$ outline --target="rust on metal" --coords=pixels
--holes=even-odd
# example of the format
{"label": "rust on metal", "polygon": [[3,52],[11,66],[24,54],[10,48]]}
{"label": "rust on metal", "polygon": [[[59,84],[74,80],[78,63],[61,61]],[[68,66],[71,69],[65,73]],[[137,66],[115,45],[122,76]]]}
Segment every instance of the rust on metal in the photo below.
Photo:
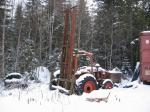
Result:
{"label": "rust on metal", "polygon": [[65,10],[65,18],[64,16],[65,22],[64,30],[63,43],[62,51],[61,60],[61,72],[60,79],[61,79],[63,80],[59,80],[63,82],[59,84],[61,85],[61,86],[65,88],[70,90],[70,84],[71,86],[70,82],[64,82],[63,78],[64,79],[71,80],[73,80],[73,75],[75,71],[74,68],[75,70],[75,65],[73,65],[77,63],[73,61],[74,57],[73,58],[74,46],[75,37],[76,25],[76,7],[71,7],[73,8],[69,8]]}

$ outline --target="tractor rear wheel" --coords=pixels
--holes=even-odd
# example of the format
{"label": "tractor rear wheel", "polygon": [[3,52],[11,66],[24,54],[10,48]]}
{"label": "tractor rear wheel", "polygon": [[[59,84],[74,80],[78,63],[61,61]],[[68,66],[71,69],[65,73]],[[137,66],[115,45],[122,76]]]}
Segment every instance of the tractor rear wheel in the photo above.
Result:
{"label": "tractor rear wheel", "polygon": [[85,74],[81,76],[76,80],[75,90],[78,95],[82,94],[83,92],[87,93],[91,93],[90,92],[97,89],[97,82],[95,78],[92,74]]}

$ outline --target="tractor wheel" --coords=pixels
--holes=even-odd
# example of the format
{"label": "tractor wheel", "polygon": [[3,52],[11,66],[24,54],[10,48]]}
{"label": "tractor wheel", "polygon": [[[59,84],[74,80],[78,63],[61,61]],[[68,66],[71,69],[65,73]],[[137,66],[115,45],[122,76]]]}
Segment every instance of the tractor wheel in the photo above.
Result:
{"label": "tractor wheel", "polygon": [[79,95],[81,95],[84,91],[86,93],[90,93],[92,91],[97,89],[97,82],[95,78],[92,74],[85,74],[81,76],[76,80],[75,89],[76,93]]}
{"label": "tractor wheel", "polygon": [[112,89],[113,87],[113,82],[112,81],[107,79],[108,80],[104,80],[102,87],[104,89]]}

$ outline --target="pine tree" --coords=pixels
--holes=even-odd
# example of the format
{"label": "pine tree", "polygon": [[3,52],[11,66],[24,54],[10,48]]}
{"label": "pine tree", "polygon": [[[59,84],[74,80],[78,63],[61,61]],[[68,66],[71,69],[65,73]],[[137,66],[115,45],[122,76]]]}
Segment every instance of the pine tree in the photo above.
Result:
{"label": "pine tree", "polygon": [[3,0],[0,2],[0,41],[1,39],[0,46],[0,57],[1,63],[0,64],[0,68],[1,74],[0,72],[0,77],[3,77],[5,72],[5,68],[4,65],[5,67],[4,62],[4,44],[5,40],[4,42],[5,37],[4,33],[5,35],[5,27],[4,27],[6,19],[5,20],[6,16],[5,13],[5,9],[4,5],[5,7],[5,2],[7,1]]}
{"label": "pine tree", "polygon": [[14,66],[13,70],[17,72],[17,71],[20,72],[21,72],[20,69],[20,65],[23,64],[18,62],[20,62],[19,57],[20,59],[21,49],[21,44],[23,40],[23,33],[22,35],[23,29],[23,20],[24,20],[23,16],[23,12],[22,5],[20,4],[18,4],[16,9],[15,16],[15,20],[14,24],[15,34],[14,40],[13,44],[14,42],[14,47],[16,50],[15,49],[16,52],[15,57],[14,61],[15,59]]}
{"label": "pine tree", "polygon": [[98,2],[98,7],[97,16],[95,20],[95,27],[94,25],[95,30],[94,39],[96,41],[93,41],[95,50],[96,59],[101,65],[102,66],[106,68],[110,68],[112,67],[112,63],[114,48],[114,38],[115,28],[116,28],[115,24],[117,21],[117,15],[116,10],[114,6],[114,1],[111,1],[107,0],[103,2]]}
{"label": "pine tree", "polygon": [[91,50],[90,48],[91,44],[91,40],[92,40],[91,36],[92,30],[91,31],[92,27],[92,24],[90,15],[87,6],[86,8],[86,4],[87,4],[85,0],[80,0],[79,3],[79,13],[77,17],[78,17],[77,22],[78,20],[77,25],[77,46],[80,50],[80,48],[86,50]]}
{"label": "pine tree", "polygon": [[64,24],[63,21],[64,15],[63,13],[64,9],[63,4],[64,0],[46,0],[45,15],[45,19],[46,23],[44,23],[46,27],[46,36],[44,42],[44,46],[47,46],[45,50],[43,58],[44,57],[45,57],[44,61],[48,68],[53,69],[56,64],[55,58],[57,57],[54,55],[58,54],[56,52],[60,51],[60,50],[62,46],[63,29]]}

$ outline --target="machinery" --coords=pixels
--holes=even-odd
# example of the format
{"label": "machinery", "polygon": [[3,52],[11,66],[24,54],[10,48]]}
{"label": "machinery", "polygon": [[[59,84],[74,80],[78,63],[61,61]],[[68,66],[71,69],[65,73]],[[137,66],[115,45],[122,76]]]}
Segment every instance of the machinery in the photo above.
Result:
{"label": "machinery", "polygon": [[93,54],[82,50],[79,50],[78,53],[75,54],[76,59],[78,59],[77,66],[78,64],[78,68],[74,74],[75,78],[75,92],[78,94],[82,94],[84,92],[89,93],[94,90],[101,88],[105,89],[109,89],[113,88],[113,83],[110,79],[110,73],[101,67],[100,66],[98,63],[93,62]]}
{"label": "machinery", "polygon": [[71,7],[73,8],[67,8],[65,11],[65,22],[64,31],[63,42],[61,58],[61,67],[60,72],[54,75],[54,79],[52,80],[50,85],[50,89],[54,89],[54,85],[55,86],[64,88],[68,90],[70,94],[74,93],[81,94],[84,92],[88,93],[101,87],[104,88],[109,89],[113,87],[113,84],[111,80],[110,79],[110,73],[105,70],[101,68],[99,64],[95,64],[93,61],[93,54],[89,52],[87,52],[83,50],[74,49],[75,47],[75,39],[76,23],[76,19],[77,11],[76,7]]}

